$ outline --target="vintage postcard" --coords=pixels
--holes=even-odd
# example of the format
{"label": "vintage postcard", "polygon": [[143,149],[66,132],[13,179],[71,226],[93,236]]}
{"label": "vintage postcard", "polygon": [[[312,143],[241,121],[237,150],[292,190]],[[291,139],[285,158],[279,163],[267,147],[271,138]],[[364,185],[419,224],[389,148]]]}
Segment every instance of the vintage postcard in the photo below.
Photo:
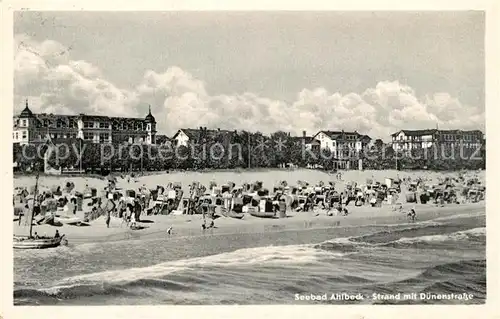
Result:
{"label": "vintage postcard", "polygon": [[[8,177],[4,181],[5,259],[13,276],[1,281],[11,288],[4,317],[24,311],[36,317],[71,315],[71,306],[212,306],[247,305],[251,306],[276,305],[276,316],[310,315],[310,308],[290,308],[291,304],[315,306],[319,316],[333,316],[332,309],[348,310],[345,316],[369,316],[390,306],[444,306],[448,314],[461,304],[457,316],[489,314],[488,307],[494,300],[495,279],[486,274],[490,257],[486,250],[487,216],[495,199],[489,196],[495,161],[486,161],[495,142],[494,128],[486,125],[488,60],[498,51],[489,51],[487,31],[495,14],[493,3],[461,8],[426,10],[324,8],[288,6],[238,9],[232,6],[218,8],[190,7],[114,7],[25,4],[3,5],[5,25],[11,35],[4,44],[7,97],[2,110],[5,120],[5,155],[1,162]],[[120,316],[141,317],[141,309],[135,314],[122,308]],[[399,315],[416,316],[412,309],[398,308]],[[167,312],[182,315],[182,309],[169,307]],[[252,315],[247,310],[231,316]]]}

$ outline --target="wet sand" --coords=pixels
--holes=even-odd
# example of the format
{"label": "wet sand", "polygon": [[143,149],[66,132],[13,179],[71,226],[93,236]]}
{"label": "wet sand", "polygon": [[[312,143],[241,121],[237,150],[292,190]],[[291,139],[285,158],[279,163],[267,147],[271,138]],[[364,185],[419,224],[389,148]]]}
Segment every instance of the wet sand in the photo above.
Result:
{"label": "wet sand", "polygon": [[[32,227],[40,235],[52,236],[58,228],[60,234],[65,234],[70,243],[82,243],[125,240],[132,240],[156,237],[160,238],[186,236],[196,236],[212,234],[255,233],[321,228],[340,227],[349,227],[367,225],[378,225],[410,223],[405,213],[394,211],[389,204],[384,207],[375,208],[366,206],[360,207],[349,207],[349,216],[327,216],[324,210],[317,210],[309,212],[291,212],[287,214],[287,218],[275,219],[256,217],[246,214],[242,220],[222,217],[215,220],[215,228],[202,231],[202,215],[168,215],[142,216],[140,225],[146,228],[139,230],[131,230],[125,226],[120,218],[112,218],[110,228],[106,228],[104,216],[99,218],[85,226],[65,225],[61,226],[41,225]],[[421,221],[450,216],[473,211],[485,211],[484,203],[471,204],[449,205],[441,208],[431,204],[403,205],[406,212],[411,208],[415,207],[417,214],[417,221]],[[14,222],[14,235],[24,235],[28,233],[28,227]],[[167,235],[167,229],[172,227],[172,233]]]}

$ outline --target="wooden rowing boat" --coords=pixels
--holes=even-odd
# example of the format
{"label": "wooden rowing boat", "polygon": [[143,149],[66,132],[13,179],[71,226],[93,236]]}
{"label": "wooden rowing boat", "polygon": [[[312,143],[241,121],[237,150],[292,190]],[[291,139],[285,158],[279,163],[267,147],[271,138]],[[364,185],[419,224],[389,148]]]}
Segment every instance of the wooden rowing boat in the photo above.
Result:
{"label": "wooden rowing boat", "polygon": [[221,209],[221,214],[225,217],[229,217],[238,219],[242,219],[244,217],[244,213],[238,213],[232,210],[229,210],[223,207]]}
{"label": "wooden rowing boat", "polygon": [[[34,209],[38,192],[38,184],[40,175],[38,169],[37,170],[36,180],[33,195],[33,199],[34,201],[32,209],[29,212],[27,217],[29,228],[29,236],[18,236],[14,235],[13,240],[13,249],[42,249],[56,247],[62,243],[67,244],[67,240],[65,239],[63,234],[61,237],[53,238],[34,238],[32,235]],[[44,218],[44,220],[53,222],[54,218],[54,214],[50,214],[49,218]]]}
{"label": "wooden rowing boat", "polygon": [[59,216],[54,218],[54,222],[56,223],[67,224],[78,224],[82,222],[82,219],[78,217],[71,217]]}
{"label": "wooden rowing boat", "polygon": [[253,216],[263,218],[276,218],[276,213],[274,212],[263,212],[258,210],[258,207],[249,207],[248,209],[248,213]]}
{"label": "wooden rowing boat", "polygon": [[51,248],[56,247],[60,245],[64,237],[64,235],[58,238],[43,238],[39,239],[31,238],[27,236],[14,236],[13,249],[40,249]]}

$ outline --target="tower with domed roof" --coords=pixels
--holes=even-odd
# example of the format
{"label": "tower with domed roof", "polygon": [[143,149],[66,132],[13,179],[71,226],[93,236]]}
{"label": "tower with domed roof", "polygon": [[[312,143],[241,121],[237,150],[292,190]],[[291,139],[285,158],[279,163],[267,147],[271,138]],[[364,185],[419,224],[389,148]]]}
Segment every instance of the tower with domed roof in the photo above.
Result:
{"label": "tower with domed roof", "polygon": [[13,118],[14,122],[13,129],[13,140],[18,143],[25,144],[30,142],[34,137],[35,123],[36,117],[30,109],[28,104],[28,100],[26,98],[25,104],[25,108],[21,112],[21,113]]}
{"label": "tower with domed roof", "polygon": [[146,117],[145,116],[145,120],[147,135],[146,143],[149,144],[155,144],[156,142],[156,132],[157,134],[156,127],[156,120],[154,116],[152,115],[151,111],[151,107],[149,104],[149,111]]}

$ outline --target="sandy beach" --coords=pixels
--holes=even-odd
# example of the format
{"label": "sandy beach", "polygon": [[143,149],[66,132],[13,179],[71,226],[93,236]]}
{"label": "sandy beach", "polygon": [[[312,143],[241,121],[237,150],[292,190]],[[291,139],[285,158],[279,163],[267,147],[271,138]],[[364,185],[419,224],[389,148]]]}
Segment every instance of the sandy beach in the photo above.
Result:
{"label": "sandy beach", "polygon": [[[349,171],[343,172],[342,180],[337,180],[334,175],[314,170],[275,170],[271,171],[217,172],[211,173],[187,172],[145,176],[133,179],[129,183],[124,179],[118,177],[117,186],[122,189],[135,189],[143,185],[151,188],[171,182],[181,182],[184,189],[195,180],[207,185],[212,181],[222,184],[229,181],[246,182],[263,181],[265,186],[272,187],[284,179],[292,185],[298,180],[303,180],[313,184],[322,181],[326,182],[333,181],[338,189],[342,189],[347,182],[362,184],[368,179],[383,182],[385,178],[411,178],[424,177],[435,183],[441,178],[458,175],[454,173],[384,171]],[[215,229],[206,230],[205,233],[215,234],[254,233],[315,228],[342,227],[358,225],[395,224],[408,221],[407,215],[393,209],[393,205],[384,205],[375,208],[367,206],[357,207],[350,205],[348,216],[327,216],[325,211],[321,209],[307,212],[287,212],[287,219],[270,219],[254,217],[247,214],[241,220],[230,218],[217,218]],[[154,237],[199,236],[204,234],[201,229],[202,215],[152,215],[142,217],[141,225],[144,229],[133,231],[127,228],[119,218],[112,218],[109,229],[106,227],[104,215],[93,221],[87,226],[76,226],[68,225],[58,226],[44,225],[34,226],[33,231],[41,235],[52,236],[57,228],[72,243],[111,241]],[[441,207],[430,204],[405,204],[403,191],[399,201],[403,205],[403,213],[415,207],[417,214],[417,220],[421,221],[473,210],[485,210],[484,203],[452,205]],[[105,188],[107,181],[95,178],[77,177],[68,179],[75,183],[77,189],[83,189],[87,184],[98,189]],[[66,179],[62,177],[41,176],[40,181],[42,188],[65,183]],[[34,182],[31,177],[15,178],[15,186],[28,187]],[[26,235],[28,227],[21,225],[16,221],[13,225],[15,235]],[[479,172],[478,177],[484,181],[485,172]],[[166,232],[171,226],[173,230],[169,236]]]}
{"label": "sandy beach", "polygon": [[[215,219],[215,228],[202,230],[203,215],[141,215],[141,230],[132,230],[124,225],[121,219],[113,217],[108,229],[103,215],[83,226],[61,225],[39,225],[32,227],[39,235],[54,236],[56,229],[68,239],[68,245],[44,250],[14,250],[14,297],[16,305],[100,305],[109,303],[145,305],[158,304],[248,304],[301,303],[292,297],[297,293],[327,291],[369,295],[376,291],[395,292],[460,292],[462,288],[473,289],[475,298],[468,303],[482,303],[485,299],[485,202],[438,205],[434,204],[406,203],[405,186],[394,204],[383,203],[381,207],[347,205],[350,214],[329,216],[324,209],[317,207],[309,211],[287,211],[287,218],[261,218],[245,214],[242,219],[222,217]],[[457,177],[458,173],[379,171],[345,171],[339,181],[334,174],[302,169],[234,172],[180,172],[139,177],[129,181],[118,177],[117,185],[122,191],[146,186],[151,189],[172,182],[181,182],[184,189],[194,180],[208,186],[211,181],[222,184],[232,181],[238,184],[260,181],[269,189],[283,180],[294,186],[301,179],[313,185],[319,182],[335,182],[335,189],[343,189],[347,183],[365,184],[368,179],[384,183],[385,178],[424,178],[428,184],[437,184],[446,177]],[[101,190],[108,182],[104,179],[80,177],[71,178],[40,176],[41,188],[73,182],[77,191],[88,185]],[[485,172],[463,172],[465,179],[476,178],[484,185]],[[15,186],[32,187],[33,177],[15,178]],[[15,221],[13,225],[14,235],[26,235],[29,228]],[[410,221],[406,213],[413,207],[417,214],[415,221]],[[450,288],[446,281],[453,277],[455,288]],[[359,303],[378,303],[368,298]],[[331,301],[334,305],[343,301]],[[452,304],[461,301],[445,301]]]}

